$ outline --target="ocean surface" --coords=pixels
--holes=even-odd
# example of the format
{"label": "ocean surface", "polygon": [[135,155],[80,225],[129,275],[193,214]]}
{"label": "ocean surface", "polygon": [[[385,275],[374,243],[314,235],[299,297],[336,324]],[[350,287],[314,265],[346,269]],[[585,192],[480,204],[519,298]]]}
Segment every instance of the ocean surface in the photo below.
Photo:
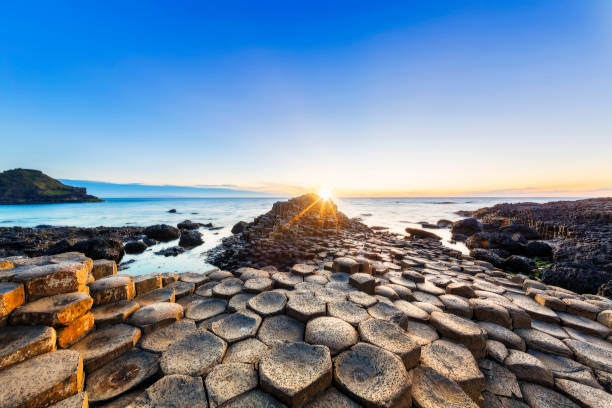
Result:
{"label": "ocean surface", "polygon": [[[96,203],[0,206],[0,227],[14,226],[33,227],[41,225],[94,227],[99,226],[145,226],[162,223],[174,225],[186,219],[196,222],[209,223],[223,228],[216,230],[201,229],[205,243],[176,257],[166,257],[153,254],[161,249],[177,245],[177,241],[160,244],[148,249],[142,254],[124,256],[122,263],[132,261],[124,272],[136,275],[154,272],[202,271],[213,267],[206,263],[206,252],[220,243],[222,238],[231,235],[231,228],[238,221],[252,221],[255,217],[268,211],[274,202],[287,198],[106,198],[104,202]],[[459,210],[473,210],[505,202],[543,202],[559,200],[559,198],[542,197],[516,198],[501,197],[437,198],[350,198],[334,199],[340,210],[350,217],[360,217],[364,223],[370,226],[385,226],[392,232],[403,233],[406,227],[420,227],[419,222],[436,223],[439,219],[457,220],[462,218],[454,213]],[[446,229],[430,230],[443,237],[443,244],[467,252],[464,244],[449,244],[450,231]],[[177,213],[168,213],[169,209],[176,209]]]}

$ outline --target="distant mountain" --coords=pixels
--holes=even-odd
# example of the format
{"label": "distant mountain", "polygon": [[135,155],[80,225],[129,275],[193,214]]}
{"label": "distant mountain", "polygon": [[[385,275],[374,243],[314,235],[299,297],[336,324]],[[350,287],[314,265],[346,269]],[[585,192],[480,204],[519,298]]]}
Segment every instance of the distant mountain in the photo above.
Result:
{"label": "distant mountain", "polygon": [[153,198],[178,197],[220,197],[230,197],[234,198],[249,197],[276,197],[279,195],[274,195],[267,193],[254,191],[233,189],[229,187],[209,187],[187,186],[164,185],[126,184],[121,184],[82,180],[60,179],[63,183],[71,185],[85,188],[91,193],[104,198],[138,198],[149,197]]}
{"label": "distant mountain", "polygon": [[36,204],[59,203],[73,203],[92,202],[103,201],[96,197],[87,194],[86,188],[74,187],[66,185],[61,182],[46,175],[39,170],[19,169],[3,171],[0,175],[0,204]]}

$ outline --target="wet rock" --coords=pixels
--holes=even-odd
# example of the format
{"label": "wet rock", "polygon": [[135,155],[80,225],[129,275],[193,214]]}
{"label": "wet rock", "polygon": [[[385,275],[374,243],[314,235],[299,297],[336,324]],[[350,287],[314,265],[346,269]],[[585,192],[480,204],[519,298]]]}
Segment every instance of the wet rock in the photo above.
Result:
{"label": "wet rock", "polygon": [[56,333],[54,329],[46,326],[14,326],[3,328],[0,332],[0,370],[23,361],[44,353],[55,351],[56,339]]}
{"label": "wet rock", "polygon": [[97,328],[102,328],[113,324],[125,322],[130,315],[140,307],[139,304],[133,301],[124,300],[114,303],[110,303],[92,308],[91,310],[94,316],[95,323]]}
{"label": "wet rock", "polygon": [[200,321],[216,316],[226,311],[227,303],[224,299],[208,298],[210,299],[203,298],[198,300],[186,307],[185,312],[185,317],[199,322]]}
{"label": "wet rock", "polygon": [[416,228],[406,227],[405,232],[409,234],[410,238],[422,239],[426,239],[441,240],[442,238],[436,234],[435,234],[431,232]]}
{"label": "wet rock", "polygon": [[202,239],[202,235],[199,231],[193,230],[183,230],[180,236],[179,246],[186,248],[192,248],[203,244],[204,240]]}
{"label": "wet rock", "polygon": [[[526,244],[526,255],[530,257],[539,257],[548,258],[552,256],[552,247],[545,242],[541,241],[531,241]],[[525,237],[528,239],[530,238]]]}
{"label": "wet rock", "polygon": [[518,255],[512,255],[505,259],[503,263],[503,268],[513,272],[520,273],[528,273],[536,268],[535,262],[524,256]]}
{"label": "wet rock", "polygon": [[541,361],[531,355],[526,353],[514,350],[509,350],[509,354],[505,361],[505,365],[510,371],[514,373],[519,380],[527,381],[547,386],[552,387],[554,383],[552,373]]}
{"label": "wet rock", "polygon": [[129,241],[124,244],[124,247],[125,253],[130,254],[139,254],[143,252],[148,248],[147,244],[141,240],[135,240],[133,241]]}
{"label": "wet rock", "polygon": [[472,400],[461,388],[457,383],[447,377],[428,367],[418,367],[411,371],[412,377],[412,388],[411,390],[412,398],[416,405],[421,408],[436,408],[440,407],[457,408],[474,408],[479,407]]}
{"label": "wet rock", "polygon": [[173,343],[168,348],[162,355],[160,361],[161,368],[165,375],[176,374],[180,374],[194,376],[203,376],[209,373],[213,367],[221,362],[227,349],[227,345],[224,341],[208,331],[199,329],[195,332],[187,335]]}
{"label": "wet rock", "polygon": [[157,255],[162,255],[166,257],[173,256],[177,256],[185,252],[185,248],[178,246],[173,246],[161,250],[154,253]]}
{"label": "wet rock", "polygon": [[196,230],[202,226],[203,225],[199,223],[195,223],[190,220],[184,220],[184,221],[177,224],[177,228],[181,230]]}
{"label": "wet rock", "polygon": [[93,283],[89,285],[90,293],[95,305],[99,305],[116,302],[123,300],[130,300],[135,297],[136,293],[134,282],[132,276],[118,275],[97,280]]}
{"label": "wet rock", "polygon": [[355,344],[360,340],[356,330],[348,323],[338,318],[333,317],[323,316],[311,320],[307,323],[305,331],[305,342],[315,345],[322,345],[328,347],[332,356],[334,356]]}
{"label": "wet rock", "polygon": [[33,325],[64,326],[68,325],[76,319],[88,312],[93,303],[92,297],[82,292],[75,292],[73,293],[61,294],[36,300],[36,301],[21,306],[14,310],[10,317],[10,321],[12,325]]}
{"label": "wet rock", "polygon": [[159,225],[155,225],[145,228],[144,232],[147,237],[154,239],[161,242],[165,242],[180,238],[180,233],[179,229],[165,224],[161,224]]}
{"label": "wet rock", "polygon": [[466,218],[453,223],[451,228],[451,232],[453,235],[457,234],[461,234],[466,236],[470,236],[478,232],[482,231],[483,228],[480,222],[474,218]]}
{"label": "wet rock", "polygon": [[487,334],[479,325],[469,320],[450,314],[439,312],[433,312],[430,317],[430,322],[442,335],[458,342],[465,346],[477,357],[482,357],[485,353]]}
{"label": "wet rock", "polygon": [[445,376],[455,381],[472,400],[477,403],[482,398],[481,394],[485,386],[484,376],[479,369],[475,359],[469,350],[463,346],[457,344],[446,340],[441,339],[435,341],[430,344],[423,347],[421,351],[421,361],[424,366],[430,367]]}
{"label": "wet rock", "polygon": [[269,350],[269,347],[256,338],[248,338],[230,345],[224,357],[223,364],[236,363],[254,364],[256,368],[260,360]]}
{"label": "wet rock", "polygon": [[0,384],[2,384],[2,393],[0,393],[0,407],[17,407],[22,408],[47,406],[58,402],[83,391],[84,376],[83,371],[83,363],[79,353],[66,350],[61,350],[40,355],[0,371]]}
{"label": "wet rock", "polygon": [[279,292],[273,291],[266,291],[268,292],[263,292],[247,301],[247,307],[264,317],[265,317],[281,313],[284,310],[287,300],[285,295]]}
{"label": "wet rock", "polygon": [[133,404],[135,407],[162,407],[185,408],[208,408],[206,393],[203,384],[202,378],[182,375],[166,375],[149,387],[143,395]]}
{"label": "wet rock", "polygon": [[213,323],[211,326],[213,332],[227,342],[231,343],[243,340],[249,337],[254,337],[260,325],[262,320],[260,316],[249,311],[235,313]]}
{"label": "wet rock", "polygon": [[539,385],[526,382],[521,382],[520,385],[524,400],[533,408],[547,408],[551,407],[566,408],[578,408],[578,406],[566,397],[548,388]]}
{"label": "wet rock", "polygon": [[412,368],[417,365],[421,354],[421,345],[408,336],[405,331],[395,324],[386,320],[374,319],[370,319],[359,323],[359,333],[362,341],[367,342],[391,352],[400,357],[407,369]]}
{"label": "wet rock", "polygon": [[120,395],[132,389],[150,378],[158,372],[158,356],[154,354],[134,349],[124,354],[120,357],[110,362],[93,372],[88,374],[86,380],[86,389],[90,402],[96,402],[105,401]]}
{"label": "wet rock", "polygon": [[98,237],[96,238],[86,239],[77,242],[70,250],[82,253],[93,260],[104,259],[112,260],[119,264],[124,254],[124,249],[123,244],[119,240],[111,238],[102,238]]}
{"label": "wet rock", "polygon": [[128,319],[129,323],[140,328],[144,334],[149,333],[158,328],[165,326],[178,320],[183,317],[183,308],[180,304],[163,302],[161,303],[155,303],[139,309],[132,314]]}
{"label": "wet rock", "polygon": [[141,331],[137,328],[124,324],[119,324],[99,330],[93,332],[75,344],[71,346],[71,350],[78,351],[83,358],[84,365],[86,372],[91,372],[121,355],[135,346],[141,336]]}
{"label": "wet rock", "polygon": [[410,382],[403,363],[398,357],[383,349],[366,343],[358,343],[350,349],[340,354],[334,361],[334,380],[336,384],[342,391],[361,404],[371,407],[398,407],[411,405]]}
{"label": "wet rock", "polygon": [[196,331],[196,324],[192,321],[187,319],[183,319],[164,327],[158,329],[144,336],[141,341],[139,347],[146,351],[158,353],[163,353],[169,348],[171,344]]}
{"label": "wet rock", "polygon": [[277,316],[266,317],[263,321],[257,335],[257,338],[270,347],[276,342],[294,342],[303,341],[305,328],[303,323],[286,315],[275,315]]}

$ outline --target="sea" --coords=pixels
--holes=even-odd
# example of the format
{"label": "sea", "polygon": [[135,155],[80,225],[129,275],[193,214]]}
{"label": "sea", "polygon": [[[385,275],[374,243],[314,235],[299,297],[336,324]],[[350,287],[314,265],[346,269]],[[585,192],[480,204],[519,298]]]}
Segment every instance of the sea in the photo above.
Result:
{"label": "sea", "polygon": [[[155,272],[175,272],[196,271],[203,272],[214,267],[206,262],[206,251],[219,245],[222,239],[230,235],[232,226],[239,221],[251,221],[257,216],[270,210],[274,202],[288,198],[279,197],[275,198],[105,198],[103,202],[35,205],[0,205],[0,227],[14,226],[31,227],[42,225],[88,227],[103,226],[146,226],[163,223],[173,225],[187,219],[201,223],[211,223],[220,229],[211,230],[200,228],[205,243],[173,258],[154,254],[165,247],[177,246],[177,241],[162,243],[148,249],[142,254],[124,256],[121,263],[127,268],[121,272],[137,275]],[[403,233],[406,227],[421,228],[420,222],[436,223],[440,218],[453,221],[463,218],[455,213],[460,210],[474,210],[500,203],[556,201],[559,197],[438,197],[432,198],[421,197],[417,198],[335,198],[338,209],[350,217],[359,217],[366,225],[387,227],[390,232]],[[443,238],[443,244],[467,253],[467,249],[463,244],[451,243],[449,229],[430,230]],[[169,213],[170,209],[175,209],[176,213]]]}

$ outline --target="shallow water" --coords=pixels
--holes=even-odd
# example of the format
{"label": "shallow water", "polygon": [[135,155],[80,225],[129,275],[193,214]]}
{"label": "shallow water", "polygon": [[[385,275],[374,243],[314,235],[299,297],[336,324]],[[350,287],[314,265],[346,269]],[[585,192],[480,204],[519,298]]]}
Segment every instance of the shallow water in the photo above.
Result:
{"label": "shallow water", "polygon": [[[176,245],[177,241],[157,245],[138,255],[126,255],[121,262],[134,261],[125,272],[136,275],[153,272],[184,271],[203,271],[212,266],[205,263],[205,252],[219,244],[222,238],[231,235],[231,227],[240,220],[251,221],[257,216],[268,211],[279,198],[110,198],[100,203],[56,204],[38,205],[0,206],[0,227],[13,226],[32,227],[41,225],[93,227],[98,226],[145,226],[162,223],[174,225],[186,219],[196,222],[206,223],[211,222],[216,226],[223,226],[220,230],[201,229],[205,243],[176,257],[166,257],[153,254],[161,249]],[[472,210],[505,202],[519,202],[523,201],[542,202],[556,200],[560,198],[473,198],[344,198],[336,200],[340,211],[351,217],[360,217],[364,223],[370,226],[385,226],[392,232],[403,233],[405,227],[420,227],[419,222],[435,223],[440,219],[456,220],[462,218],[454,213],[459,210]],[[430,230],[441,236],[445,245],[464,251],[465,246],[449,244],[450,231],[446,229]],[[176,209],[178,213],[167,213],[171,209]]]}

